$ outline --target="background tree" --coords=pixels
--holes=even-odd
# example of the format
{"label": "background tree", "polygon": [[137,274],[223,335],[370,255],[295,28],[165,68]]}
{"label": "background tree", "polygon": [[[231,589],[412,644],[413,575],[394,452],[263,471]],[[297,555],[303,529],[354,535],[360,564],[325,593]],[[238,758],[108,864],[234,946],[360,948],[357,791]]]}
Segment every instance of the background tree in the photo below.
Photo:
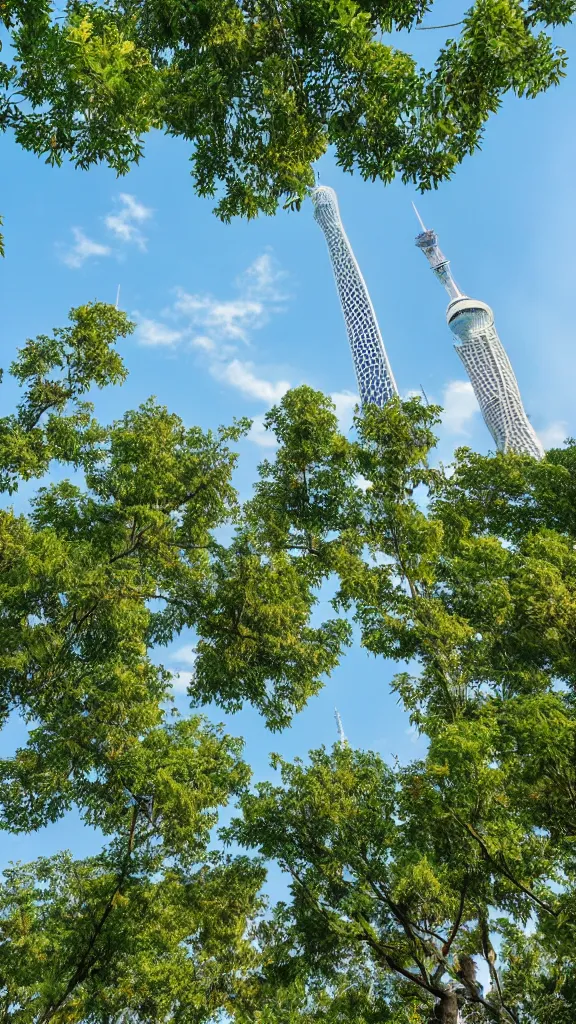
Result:
{"label": "background tree", "polygon": [[62,7],[47,0],[4,0],[0,12],[11,45],[10,62],[0,65],[0,127],[13,133],[18,144],[57,165],[67,156],[81,169],[103,160],[121,174],[142,157],[144,135],[154,126],[191,142],[194,185],[200,195],[218,195],[217,214],[223,218],[274,211],[279,201],[298,206],[313,179],[312,164],[332,145],[339,164],[349,171],[357,167],[365,178],[389,181],[397,174],[426,190],[449,176],[458,163],[480,143],[485,122],[508,91],[531,97],[557,83],[565,71],[565,54],[544,30],[569,21],[575,9],[572,0],[535,0],[526,5],[517,0],[478,0],[464,16],[459,34],[441,46],[434,69],[419,69],[412,57],[383,38],[395,30],[417,27],[433,5],[416,0],[211,0],[191,4],[150,0],[70,0]]}
{"label": "background tree", "polygon": [[[244,815],[229,835],[279,861],[292,876],[292,901],[282,913],[302,963],[320,964],[326,981],[354,956],[364,956],[367,977],[377,968],[395,978],[396,991],[417,1006],[418,1020],[456,1021],[458,1003],[467,1008],[468,1020],[544,1021],[554,993],[560,997],[559,1019],[574,1012],[573,993],[564,967],[574,935],[574,658],[575,538],[571,496],[574,485],[574,444],[538,463],[516,455],[481,457],[461,449],[452,476],[427,465],[438,410],[414,400],[368,409],[357,422],[358,440],[352,443],[340,435],[328,404],[308,388],[289,393],[267,419],[281,441],[276,461],[264,463],[255,497],[246,510],[247,530],[257,537],[264,559],[280,551],[291,554],[292,563],[313,590],[334,576],[341,584],[332,604],[355,618],[366,649],[412,666],[396,677],[394,688],[429,743],[425,759],[394,771],[374,755],[340,749],[312,752],[310,766],[280,762],[283,786],[264,785],[241,801]],[[476,959],[483,958],[492,986],[484,995],[475,979]]]}
{"label": "background tree", "polygon": [[[352,964],[366,982],[375,977],[380,989],[389,990],[390,1021],[399,1022],[409,1019],[457,1024],[459,1007],[464,1007],[464,1020],[472,1019],[466,1010],[481,1011],[474,1020],[518,1021],[515,1009],[507,1004],[506,993],[492,960],[493,923],[488,921],[489,910],[527,920],[532,908],[529,894],[520,894],[495,873],[471,838],[465,841],[444,806],[440,819],[425,815],[423,805],[412,801],[410,784],[403,788],[396,772],[374,754],[336,747],[330,755],[323,750],[310,753],[311,765],[281,763],[283,788],[261,783],[257,795],[242,798],[244,818],[229,834],[277,859],[292,878],[293,902],[277,913],[285,928],[284,947],[299,958],[301,972],[316,972],[328,986]],[[525,872],[544,874],[549,863],[534,846],[525,852],[510,828],[508,850]],[[486,956],[493,975],[494,989],[485,997],[476,976],[475,954],[483,957],[482,936],[486,942]],[[482,824],[503,827],[489,803]],[[473,772],[468,774],[468,800],[473,801],[478,795]],[[453,797],[454,806],[464,805],[464,784]],[[273,970],[281,977],[285,964],[280,957]],[[429,786],[434,777],[432,765],[426,774]],[[449,763],[444,774],[456,775]]]}

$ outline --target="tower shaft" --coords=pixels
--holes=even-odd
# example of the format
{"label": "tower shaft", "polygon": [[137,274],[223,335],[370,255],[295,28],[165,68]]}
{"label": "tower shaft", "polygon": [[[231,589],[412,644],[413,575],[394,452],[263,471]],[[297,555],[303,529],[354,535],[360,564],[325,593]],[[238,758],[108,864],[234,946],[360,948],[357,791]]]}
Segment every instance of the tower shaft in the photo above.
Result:
{"label": "tower shaft", "polygon": [[454,346],[467,372],[484,419],[498,450],[528,454],[540,460],[544,454],[542,446],[525,412],[516,378],[509,359],[497,333],[491,308],[484,302],[467,297],[459,289],[452,276],[449,262],[440,250],[436,234],[432,231],[425,231],[416,237],[416,244],[424,253],[435,275],[444,286],[450,298],[446,314],[448,325],[459,342]]}
{"label": "tower shaft", "polygon": [[319,185],[312,192],[315,218],[323,231],[327,242],[337,288],[343,312],[357,379],[361,405],[372,403],[382,407],[388,399],[397,394],[397,388],[368,291],[341,220],[336,195],[333,189]]}

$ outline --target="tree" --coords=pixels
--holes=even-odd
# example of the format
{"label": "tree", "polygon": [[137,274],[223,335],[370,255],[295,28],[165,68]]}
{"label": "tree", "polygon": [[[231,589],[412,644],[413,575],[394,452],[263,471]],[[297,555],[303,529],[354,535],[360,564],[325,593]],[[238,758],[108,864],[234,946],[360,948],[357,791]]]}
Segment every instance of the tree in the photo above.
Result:
{"label": "tree", "polygon": [[[33,724],[27,744],[13,757],[0,762],[1,791],[0,818],[9,828],[30,830],[57,818],[76,802],[90,818],[90,801],[126,785],[122,767],[144,735],[164,721],[162,706],[169,694],[169,675],[150,658],[154,644],[169,644],[184,626],[202,628],[205,664],[227,637],[226,663],[214,668],[214,682],[225,692],[227,672],[254,687],[278,666],[279,682],[308,694],[320,685],[320,674],[336,663],[340,649],[330,630],[316,631],[307,626],[311,598],[293,599],[300,582],[295,569],[269,563],[249,577],[242,554],[231,554],[214,540],[214,529],[238,516],[238,505],[231,477],[236,458],[228,445],[248,428],[245,422],[213,433],[185,427],[179,418],[150,400],[108,428],[97,423],[82,396],[90,387],[120,380],[125,372],[112,343],[134,327],[114,308],[98,304],[71,311],[72,326],[28,342],[10,369],[25,390],[17,412],[0,421],[0,484],[12,492],[21,480],[44,474],[54,459],[77,470],[84,480],[48,483],[32,498],[30,514],[17,516],[9,509],[0,512],[1,551],[0,704],[3,722],[14,712]],[[264,639],[244,638],[242,626],[223,621],[228,613],[234,619],[240,586],[247,616],[257,601]],[[233,557],[242,583],[221,571]]]}
{"label": "tree", "polygon": [[227,444],[242,433],[243,423],[215,435],[190,428],[151,400],[110,427],[99,425],[85,396],[92,388],[120,382],[126,374],[114,343],[133,329],[123,313],[99,303],[72,310],[69,326],[27,342],[10,369],[24,392],[15,412],[0,420],[0,485],[12,494],[21,482],[44,476],[55,462],[74,471],[75,481],[45,482],[31,499],[29,514],[0,511],[0,705],[3,725],[16,714],[28,725],[28,741],[1,762],[0,828],[13,832],[32,831],[62,816],[73,805],[107,842],[100,854],[79,862],[66,853],[8,869],[0,889],[0,998],[3,1020],[17,1022],[205,1020],[224,1008],[255,962],[248,931],[261,905],[262,868],[255,862],[218,854],[211,837],[220,809],[246,786],[250,773],[241,756],[243,743],[196,715],[180,719],[170,707],[170,676],[151,656],[156,634],[169,641],[171,623],[151,606],[176,603],[193,620],[211,586],[209,550],[213,528],[235,514],[236,498],[230,479],[235,459]]}
{"label": "tree", "polygon": [[[438,410],[414,400],[366,410],[357,423],[357,442],[340,436],[328,403],[308,388],[289,393],[267,419],[281,441],[276,461],[263,464],[255,496],[246,511],[246,529],[257,537],[264,559],[284,551],[313,590],[332,575],[340,579],[334,607],[353,615],[367,650],[415,667],[396,676],[395,689],[429,743],[425,759],[394,770],[375,755],[338,747],[310,753],[310,765],[277,760],[283,784],[263,784],[241,799],[243,814],[227,835],[277,860],[292,876],[292,902],[278,910],[284,935],[278,977],[296,957],[302,969],[320,972],[326,984],[360,959],[365,975],[392,979],[401,1022],[412,1005],[417,1021],[455,1022],[460,1005],[469,1021],[544,1022],[553,1004],[559,1021],[574,1015],[574,991],[565,967],[574,941],[574,760],[576,720],[574,715],[576,544],[572,502],[576,445],[552,453],[541,463],[516,455],[481,457],[460,449],[452,476],[427,464]],[[483,959],[492,982],[485,994],[476,979],[476,959]]]}
{"label": "tree", "polygon": [[[24,482],[45,478],[20,516],[9,507],[0,510],[0,704],[2,725],[17,715],[28,725],[27,741],[0,762],[0,828],[14,833],[35,831],[75,806],[84,821],[100,830],[106,843],[101,853],[80,862],[67,853],[8,869],[0,886],[0,1003],[5,1021],[17,1022],[204,1021],[231,1010],[244,987],[249,988],[258,958],[250,934],[261,909],[262,865],[245,857],[228,857],[215,848],[213,833],[219,809],[245,789],[251,772],[242,759],[242,743],[196,714],[182,718],[171,707],[170,677],[153,655],[155,646],[170,643],[184,626],[202,628],[204,664],[222,648],[227,660],[213,679],[229,700],[231,679],[244,680],[258,701],[266,691],[272,720],[280,720],[320,685],[320,674],[336,663],[340,649],[329,630],[313,630],[307,622],[313,599],[290,564],[260,564],[239,544],[230,550],[215,541],[214,530],[239,518],[239,505],[231,480],[236,458],[230,446],[249,426],[244,421],[214,433],[188,427],[151,399],[110,426],[99,423],[88,399],[92,390],[123,382],[126,373],[115,343],[134,329],[123,313],[97,302],[71,310],[69,325],[27,342],[9,369],[22,390],[16,410],[0,419],[0,488],[11,495]],[[257,615],[263,637],[245,635],[235,604],[241,592],[246,616]],[[49,479],[53,465],[70,472],[74,479]],[[277,693],[265,685],[269,672],[277,673]]]}
{"label": "tree", "polygon": [[561,80],[566,62],[564,51],[554,45],[545,28],[570,21],[574,11],[573,0],[477,0],[463,19],[460,36],[443,44],[433,71],[418,69],[412,57],[384,41],[383,34],[418,26],[431,4],[406,0],[383,4],[378,0],[204,0],[199,4],[145,0],[68,0],[63,9],[49,0],[4,0],[0,13],[13,47],[13,64],[0,64],[3,96],[0,107],[0,127],[12,131],[18,144],[57,165],[67,156],[81,169],[103,160],[121,174],[142,156],[144,135],[154,127],[191,142],[194,185],[199,195],[219,197],[215,212],[224,219],[274,212],[279,201],[297,207],[313,181],[312,165],[331,145],[345,170],[358,169],[365,179],[389,181],[397,174],[426,190],[452,174],[456,165],[479,145],[486,120],[508,91],[532,97]]}
{"label": "tree", "polygon": [[[30,832],[74,807],[106,836],[103,853],[79,863],[67,855],[10,869],[1,888],[0,992],[6,1021],[200,1021],[224,1011],[239,1020],[305,1018],[305,1024],[387,1021],[391,1024],[453,1024],[461,1008],[467,1024],[567,1024],[576,1009],[571,967],[575,924],[575,752],[576,443],[538,462],[513,454],[482,457],[461,449],[451,475],[429,464],[438,409],[413,399],[363,411],[352,440],[339,433],[331,401],[306,387],[289,392],[267,418],[279,441],[276,457],[263,463],[253,497],[242,509],[230,479],[237,458],[230,447],[248,426],[241,422],[213,433],[190,428],[151,399],[108,427],[98,423],[86,398],[91,388],[121,381],[125,371],[114,346],[133,326],[113,307],[94,304],[72,311],[70,326],[28,342],[10,368],[24,391],[15,412],[0,421],[0,481],[5,492],[46,473],[55,461],[74,471],[74,480],[44,481],[24,514],[0,513],[0,679],[3,720],[18,713],[30,727],[27,743],[0,763],[2,828]],[[375,754],[343,746],[312,752],[309,764],[280,762],[281,782],[250,793],[240,743],[197,715],[198,704],[213,702],[234,710],[249,700],[275,729],[284,726],[322,684],[351,638],[351,618],[367,650],[401,664],[393,687],[429,744],[425,757],[407,766],[387,765]],[[223,835],[278,860],[292,876],[292,898],[260,921],[263,864],[219,853],[212,841],[219,806],[238,799],[243,815]],[[169,675],[152,657],[156,646],[171,643],[184,627],[195,630],[197,659],[189,691],[195,712],[189,719],[170,715]],[[312,611],[326,580],[337,581],[333,618],[312,626]],[[215,532],[223,523],[236,527],[230,544],[217,542]],[[491,982],[484,992],[475,973],[482,959]]]}

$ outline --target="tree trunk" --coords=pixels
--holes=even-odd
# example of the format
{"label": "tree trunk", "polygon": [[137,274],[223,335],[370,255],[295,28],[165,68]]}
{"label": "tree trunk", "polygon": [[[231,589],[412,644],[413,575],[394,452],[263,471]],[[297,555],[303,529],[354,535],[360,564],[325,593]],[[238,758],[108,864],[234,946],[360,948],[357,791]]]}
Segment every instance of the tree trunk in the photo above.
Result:
{"label": "tree trunk", "polygon": [[459,1020],[459,1014],[457,997],[455,993],[451,992],[445,992],[435,1005],[433,1013],[430,1019],[430,1024],[458,1024]]}

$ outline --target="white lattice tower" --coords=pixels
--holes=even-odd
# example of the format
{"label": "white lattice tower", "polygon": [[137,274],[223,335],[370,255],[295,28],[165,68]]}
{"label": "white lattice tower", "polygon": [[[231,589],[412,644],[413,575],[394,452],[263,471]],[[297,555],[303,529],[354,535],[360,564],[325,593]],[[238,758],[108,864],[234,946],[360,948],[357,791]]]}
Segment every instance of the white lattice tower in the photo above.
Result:
{"label": "white lattice tower", "polygon": [[449,262],[440,250],[435,232],[425,229],[416,237],[416,244],[424,253],[434,273],[448,292],[450,299],[446,314],[447,323],[459,342],[455,348],[469,376],[484,419],[499,450],[528,454],[537,459],[544,458],[543,448],[525,412],[516,378],[509,359],[496,331],[492,309],[485,303],[465,296],[460,290],[452,277]]}
{"label": "white lattice tower", "polygon": [[314,206],[314,216],[325,234],[352,354],[362,406],[371,403],[381,406],[398,392],[369,294],[341,220],[336,194],[333,189],[326,186],[318,186],[312,190],[311,196]]}

